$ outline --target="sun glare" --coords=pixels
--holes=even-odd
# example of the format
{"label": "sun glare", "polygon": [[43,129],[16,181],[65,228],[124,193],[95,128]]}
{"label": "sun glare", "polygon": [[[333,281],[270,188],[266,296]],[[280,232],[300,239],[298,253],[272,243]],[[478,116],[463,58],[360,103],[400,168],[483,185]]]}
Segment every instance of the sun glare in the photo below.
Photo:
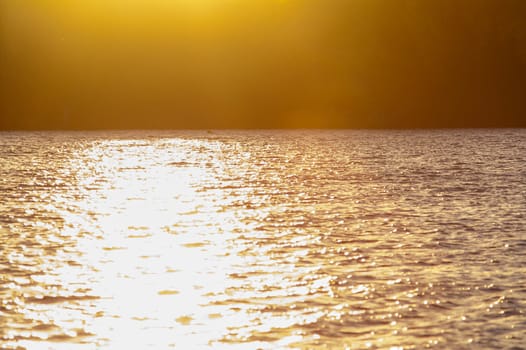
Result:
{"label": "sun glare", "polygon": [[[244,264],[244,259],[235,253],[246,248],[233,246],[235,231],[243,230],[233,212],[222,210],[231,204],[232,198],[215,190],[212,202],[207,193],[197,190],[207,183],[217,188],[222,164],[219,159],[202,158],[198,152],[192,157],[188,149],[213,149],[219,145],[197,142],[188,145],[181,141],[162,145],[164,153],[156,152],[158,145],[150,146],[140,142],[116,141],[111,144],[104,143],[83,151],[76,160],[79,172],[78,176],[81,199],[71,206],[76,209],[62,213],[66,224],[72,232],[81,228],[77,243],[81,251],[78,262],[82,269],[68,268],[56,271],[61,285],[74,285],[79,279],[90,280],[90,293],[101,297],[91,303],[89,310],[77,320],[88,333],[100,335],[101,344],[113,347],[148,346],[148,342],[164,346],[209,346],[212,339],[219,339],[228,333],[224,319],[235,316],[239,323],[248,323],[251,315],[235,314],[225,305],[210,303],[233,284],[228,275]],[[144,164],[144,153],[155,155],[154,164]],[[73,332],[80,327],[65,322],[63,326]],[[57,320],[67,320],[70,316],[63,314],[52,316]],[[79,225],[79,213],[90,220]],[[92,164],[88,169],[83,164]]]}

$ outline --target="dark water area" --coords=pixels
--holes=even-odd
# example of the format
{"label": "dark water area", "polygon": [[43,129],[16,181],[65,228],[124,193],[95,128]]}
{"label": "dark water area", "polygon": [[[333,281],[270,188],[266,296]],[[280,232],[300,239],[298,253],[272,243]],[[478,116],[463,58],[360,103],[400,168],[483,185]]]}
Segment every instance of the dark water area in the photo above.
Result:
{"label": "dark water area", "polygon": [[82,132],[1,132],[0,142],[0,347],[8,349],[168,349],[172,348],[271,349],[523,349],[526,338],[526,129],[484,129],[476,130],[372,131],[179,131]]}

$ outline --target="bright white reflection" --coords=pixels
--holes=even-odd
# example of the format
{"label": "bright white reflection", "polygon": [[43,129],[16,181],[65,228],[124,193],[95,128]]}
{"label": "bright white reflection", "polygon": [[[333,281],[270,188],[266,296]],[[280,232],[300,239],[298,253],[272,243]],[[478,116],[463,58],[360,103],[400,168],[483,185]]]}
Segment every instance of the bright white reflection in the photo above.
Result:
{"label": "bright white reflection", "polygon": [[[319,250],[321,235],[315,231],[307,233],[303,218],[289,217],[291,197],[276,190],[273,184],[281,180],[273,171],[257,169],[269,165],[241,147],[215,140],[175,139],[94,141],[81,148],[65,167],[71,172],[71,183],[67,189],[53,194],[53,201],[48,210],[59,215],[63,223],[56,238],[49,231],[45,239],[58,245],[53,259],[41,258],[43,274],[35,274],[33,281],[43,286],[42,290],[33,289],[24,297],[38,306],[22,310],[28,318],[41,324],[42,331],[33,329],[17,343],[32,349],[59,348],[61,344],[73,344],[81,348],[226,348],[243,349],[287,347],[317,339],[318,335],[304,330],[321,319],[329,322],[338,321],[350,307],[335,299],[336,287],[333,277],[322,270],[316,260],[326,255],[326,249]],[[370,291],[366,285],[355,285],[352,293],[366,296]],[[302,208],[313,212],[317,210],[314,202],[311,208]],[[19,262],[25,257],[12,257]]]}
{"label": "bright white reflection", "polygon": [[79,262],[82,268],[65,268],[58,271],[63,284],[89,280],[89,294],[100,297],[90,303],[91,309],[81,321],[83,328],[98,339],[97,346],[113,348],[163,348],[175,346],[208,347],[228,334],[229,323],[250,324],[249,314],[230,310],[228,305],[209,305],[214,296],[222,293],[235,283],[228,276],[245,263],[235,250],[244,248],[235,244],[237,234],[251,231],[250,227],[239,220],[239,211],[227,210],[234,200],[243,201],[245,194],[240,190],[235,198],[221,190],[220,176],[224,166],[221,161],[220,145],[209,142],[176,140],[160,141],[156,144],[124,140],[97,144],[88,149],[75,160],[82,173],[78,179],[81,200],[76,202],[76,209],[64,212],[63,216],[72,234],[78,233]]}

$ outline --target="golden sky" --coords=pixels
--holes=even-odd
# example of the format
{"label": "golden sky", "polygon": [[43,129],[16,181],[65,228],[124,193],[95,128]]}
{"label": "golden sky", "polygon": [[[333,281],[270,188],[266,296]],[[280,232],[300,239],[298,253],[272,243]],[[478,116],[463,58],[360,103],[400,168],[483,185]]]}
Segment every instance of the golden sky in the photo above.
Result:
{"label": "golden sky", "polygon": [[0,129],[203,128],[362,127],[378,128],[496,126],[526,126],[526,1],[519,0],[104,0],[2,0],[0,4]]}

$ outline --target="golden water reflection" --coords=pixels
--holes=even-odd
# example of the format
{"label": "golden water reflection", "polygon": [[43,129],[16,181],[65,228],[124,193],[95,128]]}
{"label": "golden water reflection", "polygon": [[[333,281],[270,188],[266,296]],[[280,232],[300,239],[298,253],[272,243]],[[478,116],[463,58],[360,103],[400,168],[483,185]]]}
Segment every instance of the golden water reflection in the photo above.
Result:
{"label": "golden water reflection", "polygon": [[[290,266],[276,264],[265,248],[257,246],[258,238],[266,241],[268,234],[256,230],[256,223],[265,220],[271,207],[263,207],[267,196],[255,196],[250,188],[223,185],[221,178],[229,176],[222,159],[221,143],[204,141],[162,141],[158,144],[124,141],[100,142],[82,150],[72,158],[69,167],[75,170],[78,200],[72,202],[69,192],[57,194],[55,200],[69,205],[59,213],[64,222],[61,235],[68,238],[58,244],[71,240],[76,244],[64,254],[73,253],[75,260],[63,266],[49,266],[53,274],[38,282],[56,286],[57,299],[45,304],[45,319],[61,329],[65,339],[71,338],[91,346],[94,337],[96,347],[123,348],[216,346],[218,342],[247,342],[246,348],[254,348],[254,335],[285,329],[297,323],[313,321],[317,315],[285,314],[279,318],[270,319],[258,311],[258,307],[279,300],[297,299],[309,293],[309,288],[304,286],[287,290],[281,288],[283,275],[309,274],[310,270],[294,267],[295,255],[305,255],[303,251],[290,255]],[[45,333],[42,337],[31,333],[30,339],[18,343],[29,348],[47,346]],[[279,345],[286,345],[303,337],[283,331]],[[245,290],[246,266],[258,267],[253,272],[257,279],[251,279],[250,289]],[[62,287],[80,285],[72,295],[65,296]],[[327,279],[316,281],[317,288],[327,288]],[[251,169],[237,168],[235,172],[246,173]],[[47,288],[34,297],[50,294]],[[28,317],[34,319],[43,313],[38,311]],[[240,155],[250,160],[250,152],[245,152]]]}
{"label": "golden water reflection", "polygon": [[[226,290],[230,284],[229,274],[245,262],[236,253],[235,239],[238,232],[250,232],[250,225],[241,223],[240,212],[223,209],[231,207],[232,197],[217,189],[211,195],[202,187],[209,186],[218,187],[222,163],[217,157],[219,144],[207,142],[175,142],[171,145],[163,144],[163,152],[156,152],[155,147],[138,144],[140,155],[146,152],[154,157],[153,164],[144,164],[144,157],[137,157],[133,148],[125,141],[126,150],[133,154],[122,154],[119,145],[95,147],[85,155],[90,159],[105,159],[97,164],[97,175],[86,176],[83,180],[87,186],[102,180],[101,189],[89,190],[80,210],[102,214],[92,220],[92,228],[100,233],[99,239],[79,242],[79,246],[84,248],[86,261],[81,264],[97,270],[91,287],[94,294],[101,296],[96,313],[99,317],[88,323],[95,334],[112,347],[129,346],[208,346],[228,333],[227,325],[231,322],[248,323],[248,315],[238,312],[232,312],[228,306],[208,306],[211,296]],[[115,146],[118,150],[113,154],[106,154]],[[248,195],[240,193],[237,201]],[[256,215],[264,215],[263,209]]]}
{"label": "golden water reflection", "polygon": [[[498,255],[502,264],[514,264],[496,249],[495,241],[479,239],[484,253],[472,254],[484,260],[456,259],[467,251],[459,239],[468,232],[452,220],[447,238],[428,218],[444,215],[427,202],[434,188],[414,189],[415,183],[399,183],[421,203],[417,207],[403,203],[400,192],[370,171],[368,162],[350,156],[349,147],[336,147],[324,155],[328,140],[309,137],[316,147],[304,148],[305,135],[253,137],[200,134],[174,138],[89,138],[75,142],[60,142],[55,159],[33,152],[29,163],[20,158],[16,166],[24,163],[33,172],[23,200],[16,196],[4,203],[21,211],[2,224],[0,233],[10,236],[1,255],[2,281],[2,340],[6,348],[48,349],[193,348],[271,349],[282,348],[373,348],[406,349],[457,344],[461,348],[485,340],[482,334],[470,331],[473,320],[491,319],[512,344],[521,334],[515,325],[523,318],[522,305],[509,283],[497,285],[491,277],[491,263]],[[512,241],[500,249],[512,249]],[[27,188],[20,182],[17,191]]]}

